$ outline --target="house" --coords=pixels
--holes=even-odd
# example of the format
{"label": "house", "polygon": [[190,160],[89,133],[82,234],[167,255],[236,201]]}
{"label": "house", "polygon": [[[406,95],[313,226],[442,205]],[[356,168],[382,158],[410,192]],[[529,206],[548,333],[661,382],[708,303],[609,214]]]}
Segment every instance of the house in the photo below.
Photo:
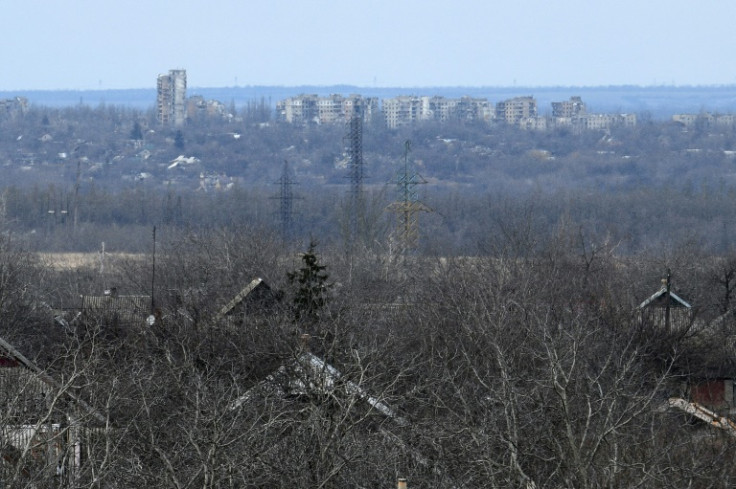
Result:
{"label": "house", "polygon": [[150,296],[142,295],[119,295],[117,289],[114,287],[105,291],[104,295],[100,296],[95,296],[85,295],[81,296],[82,303],[81,308],[82,318],[87,321],[94,321],[110,325],[120,325],[121,323],[132,324],[143,324],[150,312],[151,306],[151,301]]}
{"label": "house", "polygon": [[[715,352],[709,349],[706,355],[701,357],[691,353],[682,371],[688,377],[679,390],[686,399],[681,401],[677,407],[694,415],[695,410],[700,414],[707,412],[714,412],[721,416],[731,416],[736,414],[736,396],[734,396],[734,385],[736,381],[736,366],[733,355],[726,350],[733,345],[733,334],[725,334],[729,324],[733,323],[736,318],[732,310],[706,324],[695,320],[691,304],[675,293],[672,289],[669,270],[666,277],[662,282],[661,288],[640,304],[637,309],[641,326],[658,328],[665,333],[672,333],[678,335],[687,331],[698,333],[691,337],[690,341],[697,349],[697,338],[719,338],[715,343],[724,346],[724,352]],[[683,407],[687,404],[689,411]]]}
{"label": "house", "polygon": [[107,418],[73,392],[72,386],[58,382],[23,355],[8,342],[0,337],[0,465],[0,487],[11,487],[24,481],[59,480],[77,477],[83,462],[84,447],[94,433],[106,425]]}
{"label": "house", "polygon": [[692,306],[686,301],[672,291],[669,271],[667,277],[662,280],[662,285],[658,291],[653,294],[639,305],[637,309],[639,317],[640,324],[650,326],[663,328],[668,332],[684,330],[692,325],[693,314],[692,313]]}
{"label": "house", "polygon": [[696,338],[705,340],[704,352],[695,365],[689,367],[690,371],[686,393],[689,399],[723,415],[732,417],[736,416],[736,353],[736,310],[732,309],[710,321],[701,325],[696,322],[697,330]]}
{"label": "house", "polygon": [[284,294],[279,291],[275,291],[265,282],[260,278],[255,278],[246,286],[231,300],[221,308],[215,316],[215,320],[229,319],[227,320],[234,323],[241,323],[246,315],[250,315],[262,311],[271,311],[281,300]]}
{"label": "house", "polygon": [[[410,440],[406,439],[405,429],[412,423],[385,399],[370,392],[366,387],[352,380],[332,364],[309,349],[310,335],[305,334],[301,335],[301,346],[292,357],[230,403],[229,408],[232,412],[243,409],[250,405],[265,402],[272,403],[274,398],[284,399],[293,406],[309,403],[324,405],[336,405],[348,409],[339,415],[339,419],[347,420],[349,416],[355,415],[361,419],[353,418],[349,422],[350,429],[362,433],[357,435],[366,446],[372,443],[386,443],[396,448],[414,463],[431,469],[437,476],[451,480],[451,487],[458,487],[440,460],[434,460],[426,454]],[[304,412],[302,408],[297,408],[297,412]]]}
{"label": "house", "polygon": [[[366,407],[393,421],[399,426],[406,426],[408,423],[396,410],[380,399],[371,395],[359,385],[349,380],[345,380],[340,371],[321,358],[306,349],[292,361],[282,366],[234,401],[231,405],[231,409],[238,409],[244,404],[257,397],[259,392],[277,393],[281,395],[301,396],[313,393],[326,394],[333,394],[358,398],[364,403]],[[303,342],[308,341],[308,335],[303,335]]]}

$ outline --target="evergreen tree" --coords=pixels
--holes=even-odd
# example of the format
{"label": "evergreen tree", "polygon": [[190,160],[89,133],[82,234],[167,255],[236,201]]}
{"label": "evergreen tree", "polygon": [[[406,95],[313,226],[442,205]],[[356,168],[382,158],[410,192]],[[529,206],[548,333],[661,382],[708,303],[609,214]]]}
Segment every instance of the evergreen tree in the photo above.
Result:
{"label": "evergreen tree", "polygon": [[311,322],[316,321],[319,317],[319,312],[326,304],[328,299],[327,293],[331,285],[327,283],[329,275],[325,272],[326,266],[320,264],[315,252],[317,242],[311,240],[307,252],[302,255],[303,266],[297,270],[287,273],[288,281],[297,288],[294,294],[293,305],[294,318],[296,322],[306,321]]}
{"label": "evergreen tree", "polygon": [[143,134],[142,129],[140,123],[136,121],[131,131],[130,138],[130,139],[135,140],[142,140],[143,138]]}
{"label": "evergreen tree", "polygon": [[175,135],[174,142],[174,146],[178,149],[184,149],[185,145],[184,137],[183,134],[181,130],[177,130]]}

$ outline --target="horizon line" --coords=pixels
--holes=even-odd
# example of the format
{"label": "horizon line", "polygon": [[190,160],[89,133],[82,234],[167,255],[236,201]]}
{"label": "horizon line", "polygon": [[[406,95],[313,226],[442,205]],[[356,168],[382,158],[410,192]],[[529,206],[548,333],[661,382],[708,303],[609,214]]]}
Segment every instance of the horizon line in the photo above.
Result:
{"label": "horizon line", "polygon": [[[631,84],[585,85],[502,85],[412,85],[378,86],[358,85],[343,83],[333,84],[258,84],[213,86],[195,86],[187,87],[187,91],[199,89],[237,89],[260,88],[301,88],[312,87],[316,88],[347,87],[371,90],[435,88],[444,89],[565,89],[638,88],[642,89],[663,88],[736,88],[736,83],[706,84]],[[93,92],[139,90],[156,90],[156,86],[145,86],[147,87],[87,88],[30,88],[0,89],[0,93],[6,93],[22,91],[27,92]]]}

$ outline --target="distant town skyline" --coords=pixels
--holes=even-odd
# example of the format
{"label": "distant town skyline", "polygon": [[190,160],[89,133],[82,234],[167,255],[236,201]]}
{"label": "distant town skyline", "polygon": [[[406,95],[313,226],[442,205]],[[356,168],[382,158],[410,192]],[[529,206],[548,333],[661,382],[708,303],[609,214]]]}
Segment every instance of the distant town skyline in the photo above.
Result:
{"label": "distant town skyline", "polygon": [[697,3],[680,0],[664,0],[605,2],[585,0],[518,0],[511,2],[411,0],[338,1],[334,0],[251,2],[228,0],[162,2],[69,0],[60,3],[41,0],[0,0],[4,35],[0,50],[0,90],[109,89],[155,87],[157,75],[178,68],[187,69],[189,87],[338,85],[342,84],[369,87],[480,86],[736,85],[736,70],[729,61],[736,47],[731,24],[736,15],[736,3],[708,0]]}

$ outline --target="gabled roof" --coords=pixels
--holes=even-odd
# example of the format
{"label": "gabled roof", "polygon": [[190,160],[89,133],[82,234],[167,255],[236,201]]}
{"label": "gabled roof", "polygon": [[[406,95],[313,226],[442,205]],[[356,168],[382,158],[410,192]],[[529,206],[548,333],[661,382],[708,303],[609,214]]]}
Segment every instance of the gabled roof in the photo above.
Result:
{"label": "gabled roof", "polygon": [[371,395],[363,388],[351,381],[343,379],[341,372],[327,362],[310,352],[304,352],[287,365],[282,365],[279,369],[231,403],[230,409],[235,410],[257,396],[259,391],[274,392],[281,394],[288,394],[314,392],[332,392],[340,389],[345,394],[356,396],[362,400],[372,409],[393,420],[402,427],[409,423],[386,403]]}
{"label": "gabled roof", "polygon": [[677,408],[695,417],[704,421],[713,427],[722,429],[732,437],[736,437],[736,423],[729,418],[720,416],[719,414],[694,401],[690,401],[680,398],[671,398],[667,401],[669,407]]}
{"label": "gabled roof", "polygon": [[691,308],[692,306],[687,302],[670,290],[668,294],[667,286],[662,286],[662,288],[640,304],[637,308],[642,309],[649,307],[663,307],[667,305],[667,297],[669,294],[669,307],[678,307]]}
{"label": "gabled roof", "polygon": [[[398,411],[385,402],[371,395],[363,388],[350,380],[346,380],[338,369],[309,351],[305,351],[289,362],[280,367],[231,403],[229,408],[234,411],[265,394],[274,394],[283,396],[296,394],[338,392],[355,396],[364,402],[369,408],[395,423],[397,427],[404,428],[410,424],[408,420],[400,415]],[[441,476],[447,472],[440,461],[433,462],[418,449],[414,447],[400,436],[394,433],[386,426],[379,426],[378,430],[385,439],[401,447],[418,463],[425,467],[431,465],[434,473]],[[460,487],[454,483],[451,487]]]}
{"label": "gabled roof", "polygon": [[216,315],[214,319],[219,320],[233,313],[237,306],[244,303],[248,299],[267,302],[275,300],[279,295],[271,290],[270,286],[260,278],[255,278],[224,306],[220,310]]}
{"label": "gabled roof", "polygon": [[60,384],[47,373],[40,368],[23,355],[9,343],[0,337],[0,357],[5,368],[21,368],[33,375],[37,380],[69,399],[74,404],[78,406],[84,413],[100,423],[105,423],[106,419],[102,414],[87,403],[78,396]]}

